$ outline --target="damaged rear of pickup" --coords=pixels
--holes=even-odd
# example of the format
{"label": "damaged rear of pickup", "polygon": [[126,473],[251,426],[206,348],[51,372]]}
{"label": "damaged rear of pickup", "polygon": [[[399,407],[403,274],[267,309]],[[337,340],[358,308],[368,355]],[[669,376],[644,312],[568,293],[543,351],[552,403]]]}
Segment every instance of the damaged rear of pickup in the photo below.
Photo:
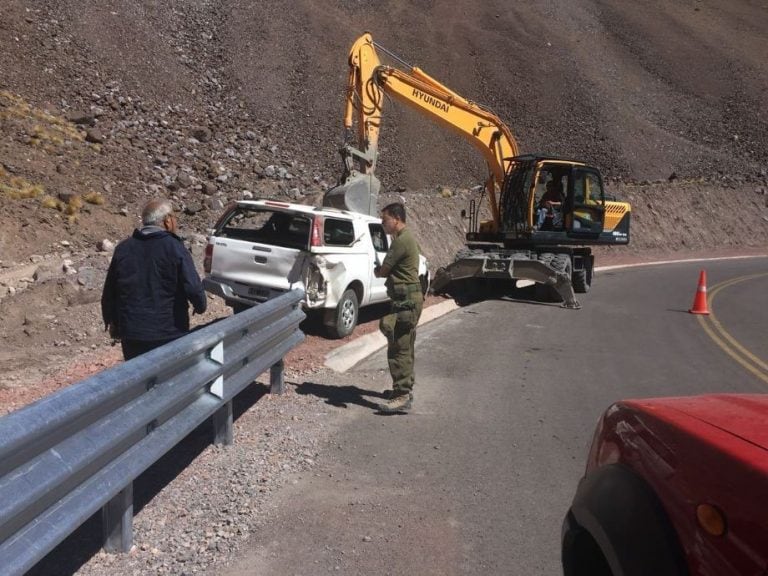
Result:
{"label": "damaged rear of pickup", "polygon": [[[376,263],[384,260],[390,241],[377,217],[329,208],[320,208],[268,200],[238,201],[228,206],[212,231],[206,248],[203,285],[207,291],[222,298],[237,312],[247,307],[259,304],[295,288],[302,288],[306,294],[304,304],[306,311],[320,314],[330,337],[340,338],[352,333],[357,323],[360,307],[388,301],[384,280],[375,277],[373,270]],[[422,256],[420,264],[420,278],[425,292],[429,287],[429,276],[426,260]]]}

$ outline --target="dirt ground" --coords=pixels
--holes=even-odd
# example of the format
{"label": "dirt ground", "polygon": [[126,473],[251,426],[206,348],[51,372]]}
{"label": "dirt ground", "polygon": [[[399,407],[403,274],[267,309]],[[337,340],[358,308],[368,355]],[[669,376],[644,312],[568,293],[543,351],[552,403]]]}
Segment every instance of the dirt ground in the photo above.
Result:
{"label": "dirt ground", "polygon": [[[225,204],[238,198],[273,197],[315,205],[337,178],[347,51],[357,35],[369,29],[377,41],[466,97],[491,107],[511,128],[524,152],[543,152],[580,158],[602,169],[609,193],[632,204],[632,241],[629,247],[598,251],[598,264],[670,256],[765,252],[768,235],[768,63],[764,56],[768,9],[751,1],[693,0],[671,4],[657,0],[639,5],[611,0],[584,0],[510,5],[500,0],[441,2],[333,0],[320,5],[309,0],[258,2],[152,2],[5,0],[0,25],[0,253],[0,406],[10,410],[118,361],[119,354],[102,330],[98,301],[112,246],[136,227],[141,204],[153,196],[168,196],[183,213],[181,231],[199,264],[207,233]],[[469,145],[391,101],[382,126],[379,169],[385,192],[380,201],[404,200],[413,227],[433,268],[449,263],[467,231],[459,215],[487,173],[480,156]],[[309,329],[308,342],[289,358],[289,370],[310,371],[334,345]],[[196,322],[206,322],[230,312],[213,299],[210,311]],[[356,331],[373,330],[374,319]]]}

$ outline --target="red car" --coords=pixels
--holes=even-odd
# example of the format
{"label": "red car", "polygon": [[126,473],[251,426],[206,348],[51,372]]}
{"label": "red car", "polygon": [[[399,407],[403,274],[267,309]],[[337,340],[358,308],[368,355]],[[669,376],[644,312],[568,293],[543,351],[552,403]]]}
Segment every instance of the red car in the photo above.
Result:
{"label": "red car", "polygon": [[586,470],[562,527],[562,560],[565,576],[655,576],[682,575],[693,576],[768,575],[768,395],[707,395],[703,396],[622,401],[611,406],[602,417],[596,429]]}

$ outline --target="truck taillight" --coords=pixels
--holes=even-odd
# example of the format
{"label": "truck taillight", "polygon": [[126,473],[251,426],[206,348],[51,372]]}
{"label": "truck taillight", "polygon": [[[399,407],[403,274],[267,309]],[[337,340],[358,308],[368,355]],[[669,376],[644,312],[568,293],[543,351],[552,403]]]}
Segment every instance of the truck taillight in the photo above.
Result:
{"label": "truck taillight", "polygon": [[209,274],[211,271],[212,260],[213,250],[213,244],[208,244],[206,247],[203,265],[205,274]]}
{"label": "truck taillight", "polygon": [[319,216],[315,216],[313,220],[312,230],[311,237],[311,246],[315,247],[323,245],[322,238],[323,238],[322,227],[322,223],[323,219]]}

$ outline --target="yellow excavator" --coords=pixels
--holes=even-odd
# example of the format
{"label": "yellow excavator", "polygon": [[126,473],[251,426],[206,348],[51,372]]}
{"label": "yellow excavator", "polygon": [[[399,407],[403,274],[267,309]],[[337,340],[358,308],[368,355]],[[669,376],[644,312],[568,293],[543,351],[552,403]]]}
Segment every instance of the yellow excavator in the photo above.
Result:
{"label": "yellow excavator", "polygon": [[[339,184],[324,195],[323,205],[376,215],[380,182],[375,175],[380,127],[385,94],[402,103],[464,138],[483,155],[489,170],[480,198],[471,201],[468,212],[463,210],[461,215],[469,220],[466,247],[457,254],[453,263],[437,271],[431,287],[435,292],[467,295],[499,280],[529,280],[553,287],[567,308],[579,308],[574,292],[588,292],[595,262],[590,245],[626,245],[629,241],[631,205],[606,198],[600,171],[580,161],[539,154],[521,155],[510,129],[490,110],[457,94],[418,68],[409,64],[374,41],[368,32],[355,41],[349,53],[349,73],[344,121],[345,139],[341,152],[344,166]],[[490,219],[479,221],[483,197],[488,199]],[[377,52],[386,54],[403,68],[382,64]]]}

